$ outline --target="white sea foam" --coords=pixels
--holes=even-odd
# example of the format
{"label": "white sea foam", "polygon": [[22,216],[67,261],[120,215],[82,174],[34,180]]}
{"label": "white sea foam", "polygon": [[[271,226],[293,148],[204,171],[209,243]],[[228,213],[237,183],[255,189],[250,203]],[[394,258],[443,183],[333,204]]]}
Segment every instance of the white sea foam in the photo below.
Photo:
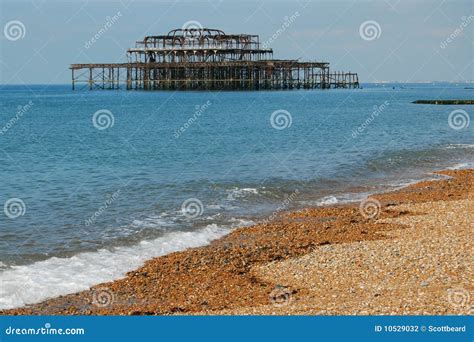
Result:
{"label": "white sea foam", "polygon": [[206,209],[215,210],[229,210],[227,211],[238,209],[240,208],[237,206],[225,204],[214,204],[206,206]]}
{"label": "white sea foam", "polygon": [[232,227],[239,227],[250,226],[255,224],[255,221],[246,219],[236,218],[232,218],[228,221],[232,222]]}
{"label": "white sea foam", "polygon": [[[59,258],[55,257],[28,265],[13,267],[0,272],[0,309],[5,309],[17,307],[42,301],[46,299],[87,289],[93,285],[121,278],[127,272],[140,267],[145,260],[188,248],[201,246],[228,233],[229,229],[218,228],[214,223],[201,230],[192,232],[171,232],[162,237],[149,241],[143,241],[134,247],[119,247],[110,251],[105,249],[94,252],[81,253],[69,258]],[[243,221],[236,225],[243,225]]]}
{"label": "white sea foam", "polygon": [[448,149],[465,148],[465,149],[474,148],[474,144],[450,144],[444,148]]}
{"label": "white sea foam", "polygon": [[234,200],[237,198],[241,198],[246,196],[250,194],[256,195],[260,194],[259,193],[258,189],[254,188],[237,188],[237,187],[229,190],[227,190],[228,194],[227,200]]}
{"label": "white sea foam", "polygon": [[447,169],[451,170],[455,170],[468,169],[474,168],[474,162],[465,162],[463,163],[459,163],[447,168]]}
{"label": "white sea foam", "polygon": [[401,180],[387,184],[392,188],[389,190],[398,190],[409,186],[419,182],[423,180],[435,180],[437,176],[436,174],[432,174],[430,177],[426,177],[418,179],[411,179]]}
{"label": "white sea foam", "polygon": [[328,206],[336,204],[342,204],[346,203],[357,202],[361,200],[371,193],[344,193],[336,196],[330,195],[323,197],[317,200],[307,201],[303,201],[299,203],[305,206]]}
{"label": "white sea foam", "polygon": [[339,200],[334,196],[328,196],[321,198],[318,202],[317,200],[318,205],[317,203],[318,206],[323,206],[335,204],[339,202]]}

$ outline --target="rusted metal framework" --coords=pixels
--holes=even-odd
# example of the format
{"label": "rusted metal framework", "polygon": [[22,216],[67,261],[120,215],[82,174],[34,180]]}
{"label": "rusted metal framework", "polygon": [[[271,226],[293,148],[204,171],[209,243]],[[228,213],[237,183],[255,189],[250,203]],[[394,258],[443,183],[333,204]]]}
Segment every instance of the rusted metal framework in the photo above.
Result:
{"label": "rusted metal framework", "polygon": [[283,60],[273,59],[273,50],[261,46],[258,35],[240,34],[225,34],[222,30],[205,29],[178,29],[170,31],[167,35],[147,36],[141,41],[136,42],[136,46],[127,50],[127,63],[81,64],[71,64],[73,89],[82,84],[91,89],[118,89],[124,86],[128,89],[161,90],[241,90],[300,89],[357,88],[359,84],[357,73],[330,72],[328,62],[303,62],[296,60]]}

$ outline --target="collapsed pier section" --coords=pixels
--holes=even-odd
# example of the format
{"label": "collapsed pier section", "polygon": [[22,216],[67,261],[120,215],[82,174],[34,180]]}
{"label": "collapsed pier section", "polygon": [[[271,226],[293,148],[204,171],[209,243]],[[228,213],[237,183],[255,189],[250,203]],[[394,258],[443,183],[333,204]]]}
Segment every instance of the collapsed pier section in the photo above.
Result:
{"label": "collapsed pier section", "polygon": [[240,34],[229,35],[220,30],[208,29],[179,29],[170,31],[167,35],[147,36],[141,41],[136,42],[136,47],[127,50],[128,63],[80,64],[71,64],[73,89],[86,86],[90,89],[109,89],[178,90],[251,90],[357,88],[359,83],[357,73],[330,72],[328,62],[302,62],[298,60],[283,60],[273,59],[273,50],[261,46],[258,35]]}

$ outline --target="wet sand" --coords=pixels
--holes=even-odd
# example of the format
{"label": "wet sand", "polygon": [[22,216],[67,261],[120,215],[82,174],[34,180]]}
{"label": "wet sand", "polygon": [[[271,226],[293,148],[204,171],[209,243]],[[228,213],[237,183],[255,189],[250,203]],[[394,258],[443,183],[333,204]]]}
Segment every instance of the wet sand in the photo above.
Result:
{"label": "wet sand", "polygon": [[473,170],[454,170],[438,172],[451,178],[441,180],[420,182],[398,191],[371,196],[369,200],[360,204],[307,209],[282,214],[273,221],[239,229],[207,246],[174,253],[147,261],[142,268],[128,273],[125,278],[95,286],[89,290],[48,300],[22,308],[0,311],[0,314],[87,315],[155,315],[184,314],[404,314],[472,314],[473,264],[472,234],[474,221]]}

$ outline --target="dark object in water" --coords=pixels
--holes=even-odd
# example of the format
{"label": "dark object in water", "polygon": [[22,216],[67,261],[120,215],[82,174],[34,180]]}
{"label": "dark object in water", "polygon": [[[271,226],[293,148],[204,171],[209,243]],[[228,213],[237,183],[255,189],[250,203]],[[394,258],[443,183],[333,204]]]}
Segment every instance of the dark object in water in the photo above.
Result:
{"label": "dark object in water", "polygon": [[412,102],[412,103],[417,104],[425,104],[444,105],[472,105],[474,104],[474,100],[417,100]]}

